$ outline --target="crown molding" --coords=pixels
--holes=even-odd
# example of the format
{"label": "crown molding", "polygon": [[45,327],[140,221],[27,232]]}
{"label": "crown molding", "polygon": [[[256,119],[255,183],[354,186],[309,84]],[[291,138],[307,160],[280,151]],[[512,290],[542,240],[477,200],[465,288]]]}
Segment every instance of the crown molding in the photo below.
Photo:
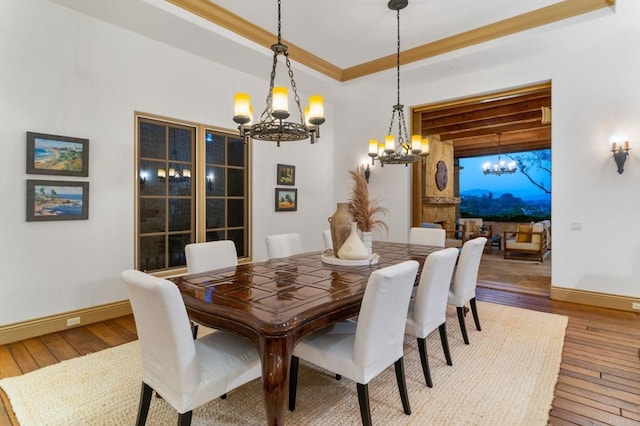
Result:
{"label": "crown molding", "polygon": [[[265,30],[217,5],[209,0],[165,0],[202,18],[239,35],[264,47],[270,50],[276,39],[277,35]],[[297,62],[336,80],[340,81],[342,76],[342,69],[308,52],[292,43],[282,38],[282,43],[288,46],[288,51],[289,57]]]}
{"label": "crown molding", "polygon": [[[615,5],[616,0],[565,0],[554,4],[430,43],[403,51],[400,56],[401,64],[408,64],[524,31]],[[277,36],[234,14],[208,0],[165,0],[168,2],[269,49]],[[316,56],[293,44],[282,40],[289,48],[289,58],[295,61],[340,82],[344,82],[396,67],[396,53],[350,67],[342,69]]]}
{"label": "crown molding", "polygon": [[[531,29],[614,5],[616,0],[565,0],[565,1],[519,15],[427,44],[410,49],[401,52],[400,61],[402,65],[411,63],[482,43]],[[396,67],[396,53],[384,57],[345,69],[342,77],[342,81],[358,78],[377,72]]]}

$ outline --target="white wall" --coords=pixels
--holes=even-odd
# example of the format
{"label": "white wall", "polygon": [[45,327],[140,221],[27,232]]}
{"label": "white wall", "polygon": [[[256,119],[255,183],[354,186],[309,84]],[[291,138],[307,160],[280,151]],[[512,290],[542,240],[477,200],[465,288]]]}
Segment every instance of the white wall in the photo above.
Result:
{"label": "white wall", "polygon": [[[122,270],[133,267],[134,110],[231,128],[232,93],[243,89],[252,94],[256,108],[265,94],[266,82],[91,18],[45,0],[0,0],[0,138],[5,149],[0,161],[3,178],[0,184],[0,325],[126,299],[126,293],[118,277]],[[636,149],[640,149],[640,94],[636,69],[640,69],[636,47],[640,41],[640,1],[617,0],[616,13],[604,10],[554,26],[552,31],[538,30],[402,67],[402,100],[405,105],[422,104],[552,80],[553,88],[553,286],[640,297],[640,229],[635,225],[640,207],[640,163]],[[341,95],[327,100],[327,122],[318,145],[299,142],[277,148],[273,144],[255,143],[253,154],[253,246],[255,260],[265,259],[264,238],[266,234],[291,231],[301,232],[307,250],[322,248],[321,233],[339,201],[346,200],[351,184],[346,171],[366,160],[367,140],[385,135],[395,97],[395,78],[393,70],[344,84]],[[63,222],[25,222],[25,180],[50,177],[25,174],[26,131],[90,138],[90,177],[65,179],[90,182],[90,220]],[[371,178],[370,192],[390,208],[388,240],[405,241],[409,224],[410,168],[375,165]],[[273,212],[276,163],[296,164],[296,186],[299,191],[299,212]],[[626,134],[633,148],[623,175],[618,175],[607,145],[617,132]],[[572,220],[583,222],[583,232],[569,231]]]}
{"label": "white wall", "polygon": [[[121,271],[134,266],[134,110],[229,128],[235,127],[231,119],[233,93],[242,89],[252,93],[256,108],[266,94],[268,83],[78,13],[45,0],[0,0],[0,136],[4,149],[0,162],[2,171],[0,217],[0,325],[7,324],[126,299],[127,295],[119,277]],[[271,233],[293,231],[301,233],[307,250],[322,248],[321,230],[327,227],[326,219],[335,211],[331,160],[333,156],[333,124],[328,120],[319,143],[297,142],[278,148],[269,143],[255,143],[253,154],[253,233],[254,259],[266,258],[264,236]],[[90,138],[90,177],[64,179],[90,182],[89,221],[25,222],[26,179],[52,179],[50,176],[25,175],[26,131]],[[299,196],[298,212],[274,212],[274,193],[277,163],[296,165],[296,184]],[[335,115],[330,102],[326,107],[328,117]]]}
{"label": "white wall", "polygon": [[[552,286],[636,297],[640,297],[640,227],[636,226],[640,209],[640,166],[637,152],[632,149],[623,174],[619,175],[609,149],[612,138],[626,134],[633,148],[640,149],[640,94],[638,72],[640,61],[637,50],[640,40],[640,2],[632,0],[617,0],[616,12],[606,9],[552,27],[550,31],[536,30],[401,68],[402,102],[408,106],[453,99],[551,80],[553,121],[552,138],[553,171],[552,194],[553,249]],[[352,141],[348,144],[336,143],[336,168],[358,161],[367,151],[367,139],[382,137],[386,131],[394,100],[395,81],[390,71],[346,85],[345,103],[338,106],[340,120],[336,125],[337,140]],[[409,224],[410,172],[401,166],[387,166],[382,169],[376,165],[370,185],[374,197],[384,199],[391,212],[389,240],[405,241]],[[336,180],[336,194],[339,199],[348,189],[348,182]],[[570,231],[571,222],[583,222],[583,232]]]}

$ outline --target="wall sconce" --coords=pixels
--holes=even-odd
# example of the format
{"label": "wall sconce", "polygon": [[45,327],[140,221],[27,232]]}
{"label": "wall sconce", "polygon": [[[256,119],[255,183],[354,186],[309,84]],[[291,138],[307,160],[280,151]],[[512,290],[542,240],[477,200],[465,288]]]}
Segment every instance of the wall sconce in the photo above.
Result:
{"label": "wall sconce", "polygon": [[206,178],[207,191],[210,192],[214,189],[213,188],[214,175],[211,173],[207,175]]}
{"label": "wall sconce", "polygon": [[624,144],[618,147],[616,142],[613,142],[611,152],[613,153],[613,157],[618,169],[618,174],[622,174],[624,170],[624,164],[629,153],[629,149],[630,151],[629,142],[625,140]]}
{"label": "wall sconce", "polygon": [[[169,178],[173,178],[177,179],[184,178],[191,178],[191,173],[190,169],[182,169],[182,170],[175,168],[169,168],[168,170],[168,174]],[[158,171],[158,177],[160,177],[160,170],[162,170],[163,176],[164,179],[164,169],[160,169]]]}
{"label": "wall sconce", "polygon": [[369,183],[369,180],[371,172],[370,166],[367,162],[366,166],[365,164],[361,164],[359,168],[361,173],[363,174],[365,179],[366,183]]}

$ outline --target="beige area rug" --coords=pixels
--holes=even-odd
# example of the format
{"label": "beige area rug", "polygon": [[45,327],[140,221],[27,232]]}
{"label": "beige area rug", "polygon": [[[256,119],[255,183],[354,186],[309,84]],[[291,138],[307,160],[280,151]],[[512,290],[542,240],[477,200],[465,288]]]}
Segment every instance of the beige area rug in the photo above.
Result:
{"label": "beige area rug", "polygon": [[[449,310],[447,325],[454,366],[446,366],[438,334],[433,332],[427,341],[434,388],[425,387],[415,340],[407,337],[405,341],[405,366],[412,414],[406,417],[403,413],[392,366],[369,384],[373,423],[380,425],[546,425],[559,369],[567,317],[479,302],[478,307],[483,331],[477,332],[470,314],[467,319],[471,344],[464,346],[453,308]],[[8,395],[20,425],[130,425],[135,423],[140,389],[139,351],[137,341],[96,353],[70,360],[20,376],[1,380],[0,385]],[[286,422],[290,425],[358,425],[360,421],[356,385],[349,380],[336,381],[332,375],[311,368],[300,363],[298,403],[295,413],[286,412]],[[226,400],[217,399],[194,411],[193,424],[258,425],[265,423],[260,381],[258,380],[230,393]],[[178,415],[162,399],[153,398],[147,425],[174,425]]]}

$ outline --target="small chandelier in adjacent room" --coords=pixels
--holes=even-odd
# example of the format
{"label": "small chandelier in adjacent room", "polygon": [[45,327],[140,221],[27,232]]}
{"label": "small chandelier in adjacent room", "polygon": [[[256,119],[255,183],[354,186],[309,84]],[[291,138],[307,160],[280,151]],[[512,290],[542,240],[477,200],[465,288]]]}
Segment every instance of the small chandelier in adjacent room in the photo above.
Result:
{"label": "small chandelier in adjacent room", "polygon": [[507,163],[501,159],[500,146],[501,134],[502,133],[498,132],[498,158],[497,162],[492,165],[489,161],[483,164],[483,173],[486,175],[494,175],[499,176],[503,174],[514,174],[517,170],[517,165],[515,161]]}
{"label": "small chandelier in adjacent room", "polygon": [[[297,141],[309,138],[312,144],[320,137],[319,126],[325,122],[323,101],[322,96],[314,95],[309,97],[309,106],[302,110],[288,54],[288,47],[281,43],[281,0],[278,0],[278,30],[277,43],[270,46],[274,53],[273,62],[270,78],[270,86],[266,101],[266,107],[260,116],[258,123],[252,124],[253,109],[250,103],[250,96],[244,92],[235,94],[234,115],[233,119],[239,126],[240,136],[267,141],[275,141],[279,147],[281,141]],[[278,57],[281,53],[284,57],[294,96],[295,104],[300,118],[300,122],[284,121],[289,117],[288,102],[288,91],[286,87],[274,86]]]}
{"label": "small chandelier in adjacent room", "polygon": [[[381,166],[388,164],[407,164],[412,163],[418,160],[419,156],[428,154],[428,139],[422,139],[421,135],[413,135],[409,140],[404,113],[404,106],[400,102],[400,10],[407,6],[409,0],[389,0],[388,7],[397,12],[397,51],[396,60],[397,82],[397,103],[393,107],[391,120],[387,134],[383,143],[379,143],[378,140],[373,139],[369,141],[369,155],[372,159],[372,165],[375,159],[379,161]],[[398,117],[398,137],[397,142],[392,132],[396,113]]]}

